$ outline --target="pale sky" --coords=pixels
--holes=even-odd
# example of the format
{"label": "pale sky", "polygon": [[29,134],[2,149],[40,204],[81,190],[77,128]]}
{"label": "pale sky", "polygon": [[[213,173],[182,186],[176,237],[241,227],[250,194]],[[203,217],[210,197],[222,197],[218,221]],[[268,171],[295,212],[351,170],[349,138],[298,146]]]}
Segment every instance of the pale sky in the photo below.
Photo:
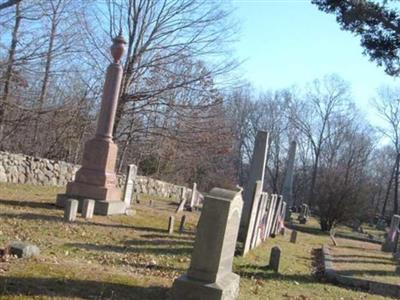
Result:
{"label": "pale sky", "polygon": [[310,1],[300,0],[233,0],[233,5],[236,9],[235,16],[241,23],[240,37],[236,47],[236,53],[239,58],[245,60],[241,68],[244,77],[258,89],[263,90],[289,87],[295,84],[301,86],[308,82],[328,74],[335,73],[351,83],[354,99],[360,109],[366,113],[368,118],[374,125],[378,122],[369,101],[376,93],[377,88],[385,84],[394,85],[400,82],[385,74],[384,70],[362,54],[359,38],[348,32],[342,31],[334,16],[320,11]]}

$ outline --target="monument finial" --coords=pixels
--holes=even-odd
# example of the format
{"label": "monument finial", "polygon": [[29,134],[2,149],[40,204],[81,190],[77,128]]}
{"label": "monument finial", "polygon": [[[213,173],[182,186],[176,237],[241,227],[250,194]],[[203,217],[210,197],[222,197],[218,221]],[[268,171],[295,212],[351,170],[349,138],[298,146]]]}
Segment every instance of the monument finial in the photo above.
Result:
{"label": "monument finial", "polygon": [[119,63],[122,56],[124,52],[124,46],[126,43],[126,42],[122,35],[122,31],[120,31],[119,35],[112,40],[113,42],[113,44],[110,49],[111,49],[111,53],[113,57],[114,61],[114,63]]}

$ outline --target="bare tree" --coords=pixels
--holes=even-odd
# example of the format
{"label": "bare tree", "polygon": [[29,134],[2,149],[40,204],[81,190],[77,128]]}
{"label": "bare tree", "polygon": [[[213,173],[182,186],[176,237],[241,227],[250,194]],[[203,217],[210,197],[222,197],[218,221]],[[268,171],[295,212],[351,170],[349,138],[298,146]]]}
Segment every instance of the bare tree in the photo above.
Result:
{"label": "bare tree", "polygon": [[386,124],[378,129],[389,139],[392,144],[394,148],[396,153],[394,165],[394,191],[393,214],[397,214],[399,212],[398,195],[399,184],[400,164],[400,89],[387,87],[379,89],[379,98],[375,99],[373,103],[379,116],[382,118],[385,123]]}

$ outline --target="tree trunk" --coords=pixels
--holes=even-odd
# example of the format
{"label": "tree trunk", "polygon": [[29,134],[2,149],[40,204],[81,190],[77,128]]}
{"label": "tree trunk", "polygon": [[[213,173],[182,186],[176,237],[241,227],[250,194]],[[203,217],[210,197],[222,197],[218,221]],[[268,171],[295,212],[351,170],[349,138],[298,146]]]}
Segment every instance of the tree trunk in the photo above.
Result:
{"label": "tree trunk", "polygon": [[381,215],[382,219],[385,215],[385,213],[387,205],[388,199],[389,199],[390,191],[391,190],[394,177],[397,163],[397,159],[396,158],[396,162],[393,167],[390,178],[387,189],[385,195],[384,204],[382,208]]}
{"label": "tree trunk", "polygon": [[40,118],[40,114],[42,110],[47,97],[48,87],[51,67],[52,59],[52,55],[56,33],[57,25],[57,15],[56,17],[57,12],[54,12],[52,19],[51,29],[50,34],[48,48],[46,54],[46,59],[44,76],[42,84],[40,96],[38,101],[37,112],[35,119],[34,132],[33,137],[32,146],[36,155],[40,154],[39,143],[37,143],[39,128]]}
{"label": "tree trunk", "polygon": [[17,2],[15,8],[16,8],[15,15],[15,21],[13,30],[12,34],[12,38],[9,50],[9,54],[7,63],[7,67],[5,75],[5,80],[4,84],[3,93],[0,104],[0,150],[3,150],[4,145],[3,144],[4,129],[5,123],[5,118],[8,101],[10,90],[10,84],[12,80],[12,75],[15,58],[16,49],[18,41],[18,33],[22,17],[20,11],[20,2]]}
{"label": "tree trunk", "polygon": [[393,211],[393,215],[396,214],[398,214],[398,193],[399,179],[400,157],[400,153],[397,153],[396,160],[396,167],[395,176],[394,195],[394,200]]}

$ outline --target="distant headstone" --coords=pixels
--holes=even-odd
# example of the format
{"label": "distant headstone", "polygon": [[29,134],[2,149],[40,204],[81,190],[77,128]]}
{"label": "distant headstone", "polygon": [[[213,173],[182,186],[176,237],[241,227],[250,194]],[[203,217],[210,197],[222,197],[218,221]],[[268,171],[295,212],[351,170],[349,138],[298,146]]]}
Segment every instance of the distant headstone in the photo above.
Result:
{"label": "distant headstone", "polygon": [[290,242],[292,243],[296,243],[297,241],[297,232],[296,230],[292,230],[290,238]]}
{"label": "distant headstone", "polygon": [[169,219],[168,228],[168,232],[169,234],[173,234],[174,230],[174,220],[175,220],[173,216],[170,216]]}
{"label": "distant headstone", "polygon": [[188,209],[192,210],[195,205],[195,201],[197,196],[197,183],[193,183],[192,191]]}
{"label": "distant headstone", "polygon": [[400,215],[393,215],[390,226],[389,232],[388,232],[384,242],[381,249],[384,252],[392,252],[395,250],[396,246],[396,239],[398,232],[400,221]]}
{"label": "distant headstone", "polygon": [[291,216],[291,212],[290,209],[293,205],[293,185],[294,165],[296,149],[296,142],[292,141],[289,148],[287,161],[286,166],[285,175],[282,187],[282,194],[283,198],[287,204],[285,210],[285,220],[289,220]]}
{"label": "distant headstone", "polygon": [[280,234],[283,236],[285,236],[285,227],[283,227],[282,229],[281,227]]}
{"label": "distant headstone", "polygon": [[181,233],[184,232],[185,223],[186,219],[186,215],[183,215],[181,218],[179,229],[179,230]]}
{"label": "distant headstone", "polygon": [[232,266],[243,203],[241,195],[241,192],[222,189],[218,188],[213,188],[205,198],[203,207],[198,224],[196,236],[191,261],[190,267],[186,275],[181,276],[175,280],[172,288],[171,295],[171,300],[232,300],[237,299],[239,291],[239,285],[240,277],[232,272]]}
{"label": "distant headstone", "polygon": [[279,272],[280,257],[281,253],[281,249],[277,246],[276,246],[271,249],[269,265],[269,269],[270,268],[276,272]]}
{"label": "distant headstone", "polygon": [[386,220],[384,218],[380,218],[377,222],[376,227],[376,229],[381,230],[385,230],[387,225]]}
{"label": "distant headstone", "polygon": [[37,256],[41,253],[40,252],[39,248],[35,245],[25,242],[21,242],[17,241],[10,244],[9,243],[8,250],[9,254],[14,255],[15,255],[20,258],[27,258]]}
{"label": "distant headstone", "polygon": [[307,204],[302,204],[300,213],[298,217],[300,224],[306,224],[308,220],[309,216],[309,208]]}
{"label": "distant headstone", "polygon": [[127,208],[129,208],[131,205],[134,187],[135,182],[137,174],[137,166],[134,164],[130,164],[127,168],[127,175],[124,190],[124,201]]}
{"label": "distant headstone", "polygon": [[78,200],[74,199],[68,199],[66,202],[66,204],[64,210],[64,221],[69,222],[74,222],[76,219],[78,208],[78,204],[79,204]]}
{"label": "distant headstone", "polygon": [[89,199],[84,199],[82,206],[82,217],[86,219],[91,219],[93,216],[94,212],[95,200]]}
{"label": "distant headstone", "polygon": [[149,206],[152,207],[153,207],[153,201],[151,198],[149,201]]}
{"label": "distant headstone", "polygon": [[186,187],[182,186],[180,190],[180,202],[178,208],[176,209],[176,213],[183,211],[187,200],[186,193],[187,195],[186,191]]}

